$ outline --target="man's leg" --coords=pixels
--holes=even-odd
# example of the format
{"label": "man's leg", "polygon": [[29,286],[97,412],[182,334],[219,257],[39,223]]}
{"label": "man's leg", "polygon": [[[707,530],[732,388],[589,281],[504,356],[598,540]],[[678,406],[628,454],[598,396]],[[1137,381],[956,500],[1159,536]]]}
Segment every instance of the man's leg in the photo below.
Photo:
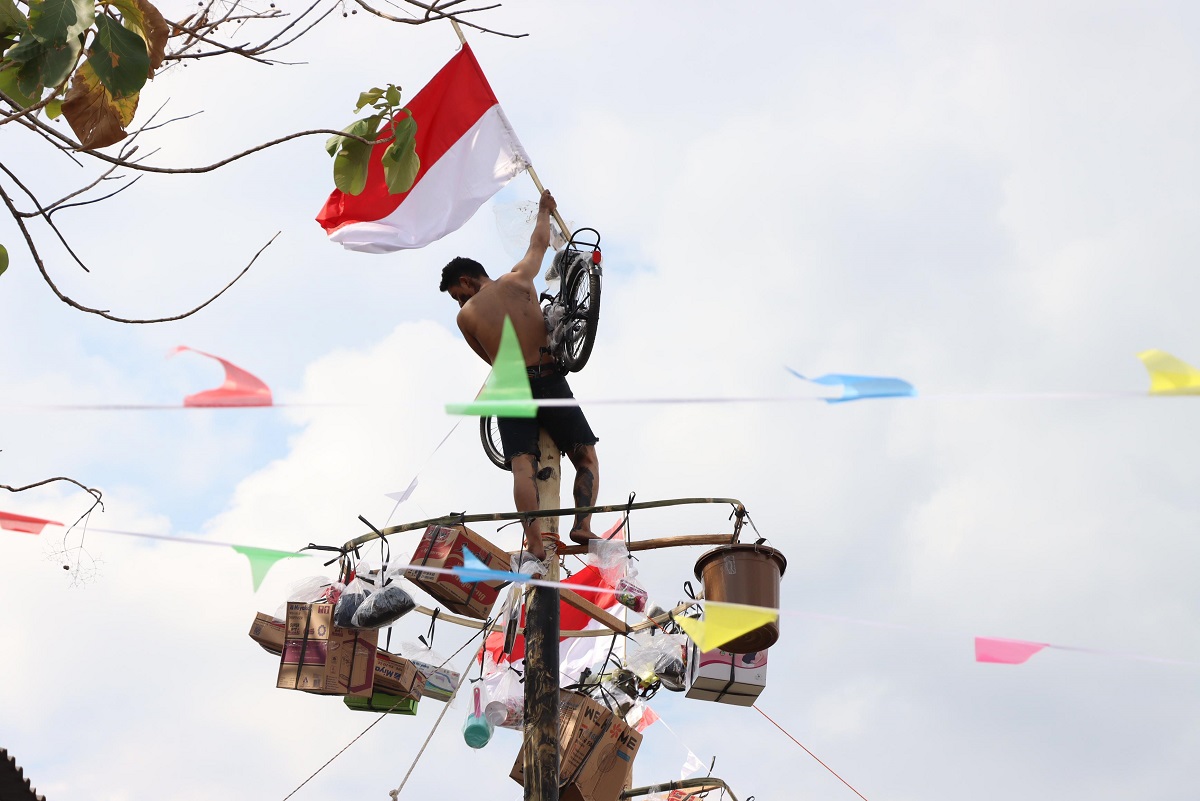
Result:
{"label": "man's leg", "polygon": [[[538,511],[540,505],[539,493],[535,479],[537,468],[537,459],[531,454],[522,454],[512,458],[510,463],[514,481],[514,501],[518,512]],[[525,537],[526,549],[540,561],[545,560],[545,551],[541,535],[540,518],[522,518]]]}
{"label": "man's leg", "polygon": [[[598,494],[599,478],[598,461],[594,445],[581,445],[567,452],[575,470],[575,478],[573,490],[573,498],[576,507],[594,506]],[[581,544],[596,538],[590,527],[591,513],[586,514],[577,514],[569,536],[574,541]]]}

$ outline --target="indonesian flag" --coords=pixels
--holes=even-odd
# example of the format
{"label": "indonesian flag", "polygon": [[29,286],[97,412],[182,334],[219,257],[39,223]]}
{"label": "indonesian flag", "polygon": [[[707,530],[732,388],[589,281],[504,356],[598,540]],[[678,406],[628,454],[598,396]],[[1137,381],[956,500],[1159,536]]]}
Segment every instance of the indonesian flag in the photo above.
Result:
{"label": "indonesian flag", "polygon": [[335,189],[316,218],[332,240],[351,250],[377,254],[423,247],[460,228],[482,204],[531,164],[468,45],[464,46],[407,105],[417,125],[415,148],[421,164],[414,184],[406,193],[389,195],[383,176],[382,157],[386,144],[374,146],[365,191],[354,197]]}

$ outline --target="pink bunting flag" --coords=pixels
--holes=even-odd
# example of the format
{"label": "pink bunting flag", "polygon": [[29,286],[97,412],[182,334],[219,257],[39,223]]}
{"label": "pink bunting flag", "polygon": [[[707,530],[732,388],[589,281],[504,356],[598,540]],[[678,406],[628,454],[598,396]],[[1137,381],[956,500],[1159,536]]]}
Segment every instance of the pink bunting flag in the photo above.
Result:
{"label": "pink bunting flag", "polygon": [[0,529],[39,535],[46,525],[52,525],[63,526],[60,522],[44,519],[14,514],[0,511]]}
{"label": "pink bunting flag", "polygon": [[641,732],[659,720],[660,718],[651,707],[646,706],[640,719],[635,727],[638,732]]}
{"label": "pink bunting flag", "polygon": [[975,642],[976,661],[983,663],[1014,664],[1022,664],[1034,655],[1044,649],[1049,644],[1000,638],[976,637]]}
{"label": "pink bunting flag", "polygon": [[225,372],[225,380],[222,386],[185,397],[183,405],[187,407],[242,407],[271,406],[273,402],[270,388],[257,377],[222,358],[185,346],[178,346],[169,353],[170,357],[182,351],[190,351],[213,359],[221,363]]}

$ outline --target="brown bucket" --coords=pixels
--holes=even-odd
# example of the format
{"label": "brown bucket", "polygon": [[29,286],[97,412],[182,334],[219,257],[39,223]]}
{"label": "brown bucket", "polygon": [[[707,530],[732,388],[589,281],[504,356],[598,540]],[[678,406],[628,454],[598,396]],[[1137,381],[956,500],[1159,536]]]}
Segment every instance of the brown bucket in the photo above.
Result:
{"label": "brown bucket", "polygon": [[[751,605],[779,609],[779,584],[786,567],[786,560],[780,552],[768,546],[748,544],[731,544],[716,548],[702,555],[695,565],[695,576],[703,583],[705,600]],[[742,654],[765,650],[776,642],[779,636],[779,623],[774,620],[719,647],[725,652]]]}

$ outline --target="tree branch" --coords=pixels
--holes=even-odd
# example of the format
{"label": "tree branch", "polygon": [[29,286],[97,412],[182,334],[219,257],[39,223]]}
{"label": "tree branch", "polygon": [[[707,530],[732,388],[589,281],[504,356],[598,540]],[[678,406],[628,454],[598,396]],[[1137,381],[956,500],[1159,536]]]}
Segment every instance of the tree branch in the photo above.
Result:
{"label": "tree branch", "polygon": [[169,317],[146,319],[123,318],[113,315],[107,310],[100,310],[82,305],[62,292],[51,279],[30,232],[23,219],[19,214],[7,192],[0,185],[0,197],[9,210],[25,238],[27,247],[45,281],[60,300],[77,310],[96,315],[115,322],[131,324],[147,324],[179,320],[191,316],[212,303],[244,276],[264,250],[273,243],[278,236],[278,232],[262,247],[255,254],[246,266],[222,289],[202,304],[184,313]]}

